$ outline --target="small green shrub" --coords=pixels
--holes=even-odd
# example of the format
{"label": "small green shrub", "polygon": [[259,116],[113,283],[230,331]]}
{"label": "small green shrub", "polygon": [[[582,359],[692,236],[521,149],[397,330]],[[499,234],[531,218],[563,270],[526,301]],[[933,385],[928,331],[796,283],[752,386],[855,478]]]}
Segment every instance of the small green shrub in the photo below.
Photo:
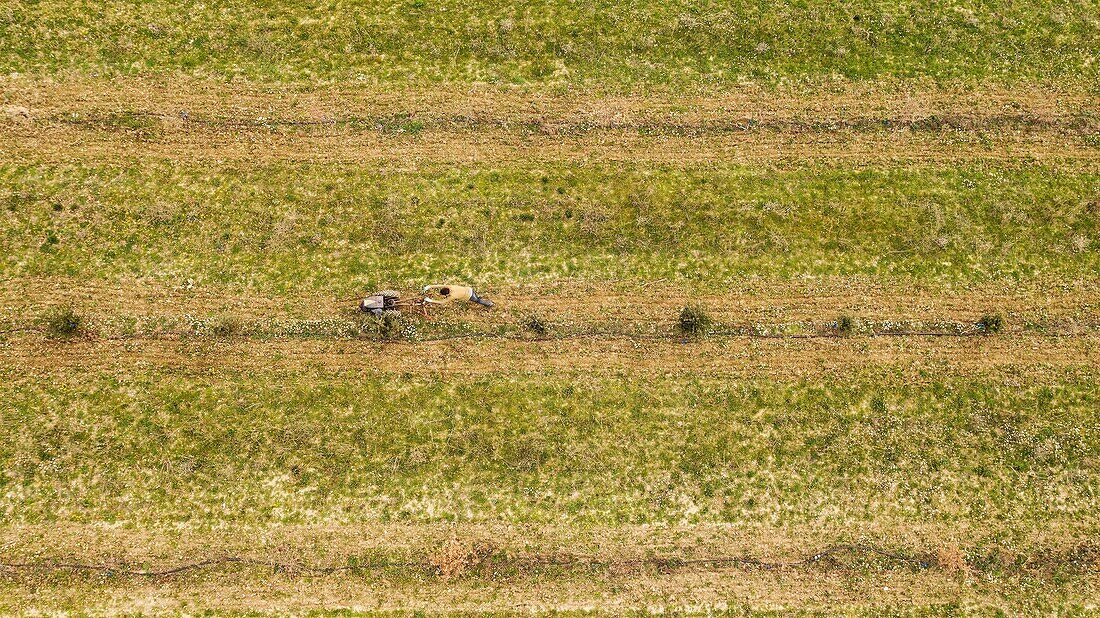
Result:
{"label": "small green shrub", "polygon": [[549,323],[539,316],[532,315],[526,318],[523,323],[524,329],[535,334],[539,337],[544,337],[548,335],[551,327]]}
{"label": "small green shrub", "polygon": [[400,339],[402,334],[402,321],[398,313],[386,311],[378,318],[379,326],[379,333],[382,338],[388,340]]}
{"label": "small green shrub", "polygon": [[1004,324],[1004,318],[999,314],[986,314],[981,317],[977,323],[977,325],[980,331],[985,334],[992,334],[1000,332],[1003,328]]}
{"label": "small green shrub", "polygon": [[47,229],[44,241],[40,244],[39,249],[42,251],[47,251],[59,243],[59,238],[56,232],[51,229]]}
{"label": "small green shrub", "polygon": [[682,334],[691,335],[699,335],[703,334],[713,321],[709,314],[702,307],[692,306],[684,306],[680,312],[678,322],[678,329]]}
{"label": "small green shrub", "polygon": [[54,339],[70,339],[81,335],[85,329],[85,320],[69,306],[56,308],[48,313],[43,320],[44,329],[47,336]]}
{"label": "small green shrub", "polygon": [[423,121],[414,118],[409,114],[400,114],[394,116],[380,119],[378,125],[379,130],[385,133],[394,134],[418,135],[425,129],[425,125]]}
{"label": "small green shrub", "polygon": [[835,324],[835,329],[838,334],[842,336],[847,336],[853,333],[855,328],[855,319],[849,315],[843,314],[838,317]]}

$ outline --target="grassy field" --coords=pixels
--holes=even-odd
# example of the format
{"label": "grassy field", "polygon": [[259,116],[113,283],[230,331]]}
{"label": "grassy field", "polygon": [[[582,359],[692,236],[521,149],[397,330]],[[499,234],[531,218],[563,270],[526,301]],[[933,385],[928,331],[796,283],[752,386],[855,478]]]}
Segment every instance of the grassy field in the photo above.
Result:
{"label": "grassy field", "polygon": [[[1098,615],[1100,584],[1100,9],[1096,2],[816,3],[409,2],[397,3],[0,3],[0,615],[484,615],[488,614],[820,616]],[[357,313],[354,296],[390,286],[408,293],[432,282],[468,282],[497,303],[493,310],[457,306],[386,323]]]}
{"label": "grassy field", "polygon": [[345,165],[277,164],[259,168],[134,162],[130,165],[31,165],[0,169],[0,182],[17,189],[6,196],[6,270],[16,276],[141,277],[152,262],[163,276],[221,285],[243,282],[263,292],[322,291],[336,294],[365,285],[408,284],[439,276],[496,284],[551,280],[562,277],[586,279],[678,279],[716,287],[733,278],[850,275],[968,283],[1002,279],[1025,280],[1040,274],[1072,282],[1099,271],[1100,207],[1090,197],[1100,195],[1100,173],[1020,164],[920,165],[898,169],[855,170],[824,165],[777,171],[747,166],[592,165],[588,166],[429,167],[407,170]]}
{"label": "grassy field", "polygon": [[70,379],[10,376],[4,394],[6,482],[14,489],[0,505],[6,521],[37,524],[59,520],[210,525],[225,521],[246,524],[368,521],[616,524],[729,522],[801,526],[876,525],[909,526],[1012,521],[1014,534],[1048,528],[1085,528],[1095,497],[1076,491],[1096,482],[1091,470],[1100,445],[1100,430],[1090,421],[1100,397],[1092,370],[1070,367],[1053,373],[1057,386],[1029,377],[1010,384],[998,375],[957,376],[931,369],[854,372],[849,376],[769,382],[751,379],[725,380],[704,375],[657,378],[558,376],[410,377],[397,382],[384,377],[351,378],[336,371],[244,372],[226,369],[217,373],[151,371],[133,375],[77,370]]}
{"label": "grassy field", "polygon": [[903,5],[875,0],[813,4],[801,3],[668,1],[637,6],[606,2],[566,2],[555,0],[521,3],[410,0],[406,2],[251,3],[224,6],[205,3],[62,2],[40,1],[5,6],[1,41],[7,49],[0,71],[33,74],[173,74],[307,84],[348,81],[480,81],[505,84],[591,84],[612,88],[651,84],[693,88],[700,84],[726,85],[750,78],[770,82],[838,76],[853,79],[887,77],[949,79],[1059,79],[1084,83],[1097,78],[1100,28],[1095,1],[1013,3],[968,1],[944,6],[926,3]]}

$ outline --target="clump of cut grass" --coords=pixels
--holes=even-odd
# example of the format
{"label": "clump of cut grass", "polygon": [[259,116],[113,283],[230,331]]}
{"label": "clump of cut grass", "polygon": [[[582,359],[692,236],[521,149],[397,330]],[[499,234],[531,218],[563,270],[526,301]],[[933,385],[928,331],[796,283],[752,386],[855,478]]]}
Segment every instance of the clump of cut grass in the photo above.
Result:
{"label": "clump of cut grass", "polygon": [[1004,324],[1004,320],[1002,315],[998,313],[996,314],[985,314],[978,320],[977,325],[978,329],[984,334],[994,334],[1002,331]]}
{"label": "clump of cut grass", "polygon": [[524,319],[523,324],[524,329],[534,334],[539,337],[546,337],[549,333],[551,329],[551,324],[541,317],[536,315],[531,315]]}
{"label": "clump of cut grass", "polygon": [[240,320],[232,316],[224,316],[214,321],[210,326],[210,332],[214,337],[224,338],[236,336],[241,334],[243,330],[243,325]]}
{"label": "clump of cut grass", "polygon": [[146,140],[157,138],[161,131],[161,121],[153,115],[134,111],[119,111],[103,115],[95,115],[87,119],[88,123],[104,130],[125,132],[139,139]]}
{"label": "clump of cut grass", "polygon": [[950,574],[968,575],[971,569],[966,559],[966,555],[957,544],[951,543],[942,546],[937,550],[935,563],[942,570]]}
{"label": "clump of cut grass", "polygon": [[683,334],[696,336],[704,334],[706,330],[713,322],[711,316],[701,307],[688,305],[682,308],[678,320],[678,330]]}
{"label": "clump of cut grass", "polygon": [[446,543],[428,555],[427,560],[429,566],[437,576],[448,580],[458,578],[479,567],[492,557],[496,549],[490,544],[485,542],[462,542],[453,538]]}
{"label": "clump of cut grass", "polygon": [[75,312],[73,308],[69,306],[56,308],[48,313],[43,320],[43,324],[47,337],[54,339],[72,339],[85,333],[86,325],[84,318]]}
{"label": "clump of cut grass", "polygon": [[847,314],[843,314],[837,317],[835,324],[835,329],[836,333],[842,336],[847,336],[853,334],[855,327],[855,321],[853,317]]}
{"label": "clump of cut grass", "polygon": [[415,323],[405,319],[398,311],[386,311],[380,316],[370,316],[361,324],[361,331],[369,336],[386,341],[410,340],[416,338],[417,328]]}

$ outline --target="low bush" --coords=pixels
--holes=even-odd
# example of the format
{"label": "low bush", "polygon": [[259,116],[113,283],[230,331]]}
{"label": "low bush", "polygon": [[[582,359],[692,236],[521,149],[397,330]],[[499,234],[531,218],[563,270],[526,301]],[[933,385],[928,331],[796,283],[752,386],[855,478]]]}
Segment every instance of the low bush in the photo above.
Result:
{"label": "low bush", "polygon": [[211,323],[210,328],[210,332],[213,336],[223,338],[239,335],[243,330],[243,325],[238,318],[227,316],[218,319]]}
{"label": "low bush", "polygon": [[408,340],[415,339],[417,334],[417,328],[414,322],[404,319],[400,313],[395,311],[386,311],[380,316],[367,316],[361,324],[361,331],[367,335],[384,341]]}
{"label": "low bush", "polygon": [[1004,324],[1004,318],[999,314],[986,314],[981,317],[977,323],[977,325],[980,331],[985,334],[992,334],[1000,332],[1003,328]]}
{"label": "low bush", "polygon": [[704,334],[706,330],[713,322],[709,314],[703,309],[697,306],[684,306],[681,311],[678,320],[678,328],[681,333],[687,335],[699,335]]}
{"label": "low bush", "polygon": [[838,334],[842,336],[846,336],[852,334],[855,328],[855,319],[849,315],[843,314],[836,319],[835,329]]}
{"label": "low bush", "polygon": [[539,337],[545,337],[550,333],[551,326],[548,322],[539,316],[533,315],[524,319],[523,324],[524,329],[534,334]]}
{"label": "low bush", "polygon": [[85,330],[85,321],[82,316],[78,315],[72,307],[64,306],[52,310],[44,317],[43,326],[47,336],[54,339],[69,339],[82,335]]}

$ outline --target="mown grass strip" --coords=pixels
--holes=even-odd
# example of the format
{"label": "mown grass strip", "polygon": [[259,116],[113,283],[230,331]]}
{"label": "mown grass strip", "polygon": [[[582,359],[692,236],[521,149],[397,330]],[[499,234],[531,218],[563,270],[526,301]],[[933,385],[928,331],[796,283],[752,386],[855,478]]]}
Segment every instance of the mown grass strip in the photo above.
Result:
{"label": "mown grass strip", "polygon": [[766,83],[833,78],[924,77],[933,79],[1027,79],[1096,81],[1097,27],[1092,3],[1034,2],[1025,7],[1007,3],[922,4],[903,7],[879,0],[804,5],[744,0],[717,5],[693,1],[652,3],[641,6],[609,6],[548,0],[524,7],[492,0],[417,2],[369,2],[350,6],[335,2],[215,7],[200,3],[149,2],[136,12],[129,3],[37,2],[6,7],[0,47],[10,51],[0,59],[0,73],[130,75],[182,74],[259,80],[271,83],[455,81],[629,88],[643,83],[684,87],[755,80]]}
{"label": "mown grass strip", "polygon": [[866,276],[937,282],[975,282],[1038,277],[1088,278],[1100,269],[1100,175],[1027,165],[915,166],[858,171],[815,166],[784,171],[750,166],[575,165],[434,168],[405,171],[382,167],[276,164],[259,168],[192,166],[147,161],[133,166],[8,165],[0,169],[0,216],[8,249],[0,268],[5,276],[66,276],[92,280],[127,276],[207,283],[242,283],[275,293],[310,290],[346,296],[348,289],[419,284],[442,277],[481,283],[546,281],[564,276],[592,280],[675,280],[722,286],[747,277]]}
{"label": "mown grass strip", "polygon": [[644,110],[636,111],[642,118],[624,119],[592,111],[590,118],[578,118],[576,111],[572,116],[531,120],[502,117],[478,117],[475,113],[443,115],[429,111],[403,112],[374,116],[347,115],[320,119],[262,116],[239,112],[234,116],[208,116],[186,111],[173,114],[141,110],[108,111],[97,109],[86,109],[40,118],[44,123],[59,123],[91,130],[122,133],[149,140],[158,138],[166,128],[176,131],[203,130],[223,133],[233,131],[275,132],[306,137],[321,135],[350,136],[364,132],[412,136],[424,133],[480,133],[500,139],[534,135],[572,137],[594,134],[705,138],[748,133],[847,135],[862,133],[925,133],[950,137],[956,133],[981,133],[1011,131],[1047,132],[1060,141],[1068,141],[1075,137],[1089,139],[1100,130],[1100,120],[1093,111],[1070,112],[1064,115],[1038,117],[1023,113],[930,113],[916,117],[854,114],[843,118],[814,119],[794,119],[718,118],[684,119],[673,116],[647,118]]}
{"label": "mown grass strip", "polygon": [[1091,419],[1100,397],[1095,380],[1064,371],[1064,378],[1026,383],[1023,378],[935,377],[919,380],[902,369],[884,373],[854,371],[847,376],[784,382],[690,378],[599,378],[502,375],[480,378],[358,376],[355,380],[314,372],[188,373],[137,367],[130,371],[10,375],[0,400],[1,511],[8,520],[31,523],[58,520],[235,522],[472,521],[627,523],[664,522],[813,522],[822,517],[848,526],[875,521],[965,523],[1023,531],[1050,524],[1086,521],[1092,510],[1088,487],[1098,482],[1092,462],[1100,451],[1100,435]]}

